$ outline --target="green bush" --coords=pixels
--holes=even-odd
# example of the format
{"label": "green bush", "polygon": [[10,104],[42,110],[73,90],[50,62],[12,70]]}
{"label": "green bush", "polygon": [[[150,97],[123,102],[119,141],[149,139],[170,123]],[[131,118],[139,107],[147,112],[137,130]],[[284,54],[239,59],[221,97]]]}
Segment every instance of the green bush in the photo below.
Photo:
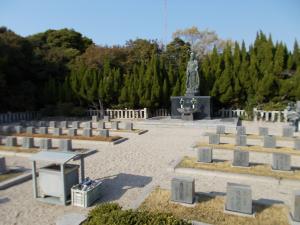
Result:
{"label": "green bush", "polygon": [[123,210],[118,204],[114,203],[105,203],[97,206],[89,212],[88,220],[83,225],[188,225],[192,224],[183,220],[177,219],[170,214],[162,213],[152,213],[144,211]]}

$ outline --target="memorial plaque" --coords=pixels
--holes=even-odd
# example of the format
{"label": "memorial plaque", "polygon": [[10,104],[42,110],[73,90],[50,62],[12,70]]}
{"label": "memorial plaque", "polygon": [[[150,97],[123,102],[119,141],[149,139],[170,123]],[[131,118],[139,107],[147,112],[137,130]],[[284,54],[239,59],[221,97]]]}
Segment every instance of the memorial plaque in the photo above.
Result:
{"label": "memorial plaque", "polygon": [[243,167],[249,167],[249,152],[247,151],[245,151],[237,149],[238,150],[234,150],[234,154],[233,161],[232,165],[234,166]]}
{"label": "memorial plaque", "polygon": [[271,135],[265,135],[267,136],[263,136],[263,147],[268,148],[276,148],[276,137]]}
{"label": "memorial plaque", "polygon": [[273,153],[272,156],[272,169],[275,170],[290,171],[291,169],[291,156],[289,154],[279,153]]}
{"label": "memorial plaque", "polygon": [[63,139],[59,140],[59,150],[62,151],[71,151],[72,149],[72,141],[69,139]]}
{"label": "memorial plaque", "polygon": [[83,136],[87,137],[91,137],[92,135],[92,129],[84,129],[83,132]]}
{"label": "memorial plaque", "polygon": [[67,121],[61,121],[60,124],[60,128],[65,129],[69,128],[68,127],[68,125]]}
{"label": "memorial plaque", "polygon": [[34,146],[34,139],[31,137],[23,137],[22,147],[25,148],[33,148]]}
{"label": "memorial plaque", "polygon": [[294,127],[288,126],[287,127],[283,127],[282,130],[282,136],[285,137],[293,137],[294,135]]}
{"label": "memorial plaque", "polygon": [[53,131],[53,135],[56,136],[61,136],[62,134],[62,128],[54,128]]}
{"label": "memorial plaque", "polygon": [[79,121],[73,121],[72,124],[72,128],[75,129],[79,129],[80,128],[80,124]]}
{"label": "memorial plaque", "polygon": [[195,195],[195,181],[193,178],[183,177],[176,177],[172,179],[171,184],[171,200],[177,202],[191,204],[193,204]]}
{"label": "memorial plaque", "polygon": [[35,128],[32,126],[26,128],[26,133],[29,134],[34,134],[35,132]]}
{"label": "memorial plaque", "polygon": [[48,134],[48,127],[40,127],[39,129],[39,133],[42,134]]}
{"label": "memorial plaque", "polygon": [[131,122],[125,122],[125,126],[124,129],[127,130],[133,130],[133,123]]}
{"label": "memorial plaque", "polygon": [[101,129],[100,131],[99,129],[99,136],[108,137],[109,137],[109,130],[105,129]]}
{"label": "memorial plaque", "polygon": [[68,135],[71,136],[77,136],[77,129],[71,128],[69,129],[68,130]]}
{"label": "memorial plaque", "polygon": [[220,144],[220,135],[218,134],[209,134],[209,144]]}
{"label": "memorial plaque", "polygon": [[92,122],[89,121],[84,124],[84,128],[88,129],[92,129]]}
{"label": "memorial plaque", "polygon": [[114,121],[112,122],[111,123],[111,129],[114,130],[118,130],[119,128],[119,121]]}
{"label": "memorial plaque", "polygon": [[42,138],[44,139],[40,139],[39,142],[39,148],[42,150],[48,150],[52,148],[52,139]]}
{"label": "memorial plaque", "polygon": [[247,214],[251,214],[253,213],[252,208],[252,196],[251,187],[248,185],[244,185],[232,183],[227,183],[227,193],[225,207],[226,210],[241,213]]}
{"label": "memorial plaque", "polygon": [[298,138],[296,138],[293,140],[294,144],[294,149],[296,150],[300,150],[300,139]]}
{"label": "memorial plaque", "polygon": [[105,122],[103,121],[99,121],[98,124],[97,128],[100,129],[105,129]]}
{"label": "memorial plaque", "polygon": [[293,192],[292,202],[291,211],[291,216],[293,221],[300,222],[300,190],[298,190]]}
{"label": "memorial plaque", "polygon": [[263,136],[268,135],[268,128],[266,127],[259,127],[259,136]]}
{"label": "memorial plaque", "polygon": [[242,126],[238,126],[236,127],[237,135],[246,135],[246,127]]}
{"label": "memorial plaque", "polygon": [[201,147],[197,149],[198,162],[207,163],[211,163],[212,161],[213,156],[212,149],[211,147]]}
{"label": "memorial plaque", "polygon": [[7,172],[6,167],[6,162],[4,157],[0,156],[0,174],[2,174],[6,172]]}
{"label": "memorial plaque", "polygon": [[11,147],[17,146],[17,138],[16,137],[8,136],[6,138],[6,146]]}
{"label": "memorial plaque", "polygon": [[219,134],[225,134],[225,126],[223,125],[217,125],[216,128],[216,133]]}
{"label": "memorial plaque", "polygon": [[49,127],[53,128],[57,128],[57,122],[55,121],[50,121],[49,123]]}
{"label": "memorial plaque", "polygon": [[235,145],[238,146],[247,146],[247,136],[245,135],[236,135],[235,140],[236,140]]}

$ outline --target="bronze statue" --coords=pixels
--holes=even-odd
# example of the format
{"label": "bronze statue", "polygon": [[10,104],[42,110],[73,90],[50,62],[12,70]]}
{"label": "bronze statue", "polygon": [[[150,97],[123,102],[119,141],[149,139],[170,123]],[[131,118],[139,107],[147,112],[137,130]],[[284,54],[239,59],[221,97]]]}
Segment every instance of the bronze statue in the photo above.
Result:
{"label": "bronze statue", "polygon": [[190,57],[190,59],[187,65],[186,74],[186,95],[197,95],[199,91],[199,86],[200,80],[199,82],[198,65],[198,61],[196,60],[193,52],[191,52]]}

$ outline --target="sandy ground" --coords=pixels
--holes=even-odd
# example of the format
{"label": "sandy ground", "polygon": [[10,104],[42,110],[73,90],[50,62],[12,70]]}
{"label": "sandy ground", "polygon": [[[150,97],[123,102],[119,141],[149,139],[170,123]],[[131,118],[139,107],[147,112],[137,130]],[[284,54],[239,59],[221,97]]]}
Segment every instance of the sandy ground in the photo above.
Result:
{"label": "sandy ground", "polygon": [[[150,131],[142,135],[130,134],[124,135],[130,139],[116,146],[107,146],[92,144],[74,145],[74,147],[96,148],[99,151],[86,159],[86,176],[93,178],[103,178],[103,184],[102,197],[98,202],[116,201],[126,208],[130,208],[148,186],[159,185],[164,188],[170,188],[170,180],[173,176],[178,175],[168,171],[169,165],[171,161],[185,155],[195,156],[197,154],[188,147],[197,141],[201,140],[201,129],[190,127],[163,127],[165,128],[150,126],[146,128]],[[67,212],[82,212],[87,213],[89,209],[83,209],[78,207],[50,205],[34,200],[32,196],[32,181],[27,181],[25,183],[0,191],[0,225],[38,225],[55,224],[56,219]],[[196,179],[196,191],[225,193],[226,189],[226,182],[235,182],[251,185],[253,192],[253,199],[273,199],[289,203],[292,191],[299,188],[299,184],[291,184],[278,182],[278,185],[271,185],[263,180],[234,178],[221,175],[212,176],[204,174],[193,175]],[[29,159],[18,157],[7,157],[7,164],[11,166],[19,166],[30,167]],[[254,162],[270,161],[269,155],[256,154],[252,154],[250,159]],[[226,151],[217,151],[213,157],[223,159],[231,159],[233,155]],[[294,157],[292,161],[294,165],[299,165],[300,159]]]}

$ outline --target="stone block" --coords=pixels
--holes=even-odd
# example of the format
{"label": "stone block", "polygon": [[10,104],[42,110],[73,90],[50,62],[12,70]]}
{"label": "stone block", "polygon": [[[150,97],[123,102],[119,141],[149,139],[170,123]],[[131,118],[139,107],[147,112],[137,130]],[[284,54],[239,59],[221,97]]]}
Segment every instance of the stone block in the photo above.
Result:
{"label": "stone block", "polygon": [[11,126],[7,125],[6,126],[2,126],[1,131],[6,134],[13,132],[13,128]]}
{"label": "stone block", "polygon": [[99,132],[99,136],[105,137],[109,137],[109,130],[105,129],[100,129]]}
{"label": "stone block", "polygon": [[105,129],[105,122],[103,121],[99,121],[97,127],[99,129]]}
{"label": "stone block", "polygon": [[85,122],[84,127],[86,129],[92,129],[92,122],[88,121],[89,122]]}
{"label": "stone block", "polygon": [[125,122],[125,126],[124,129],[127,130],[133,130],[133,123],[131,122]]}
{"label": "stone block", "polygon": [[62,151],[71,151],[72,149],[72,141],[69,139],[63,139],[59,140],[59,150]]}
{"label": "stone block", "polygon": [[68,130],[68,135],[71,136],[77,136],[77,129],[71,128],[69,129]]}
{"label": "stone block", "polygon": [[5,157],[0,156],[0,174],[7,172],[6,171],[6,164]]}
{"label": "stone block", "polygon": [[218,134],[209,134],[209,144],[220,144],[220,135]]}
{"label": "stone block", "polygon": [[118,130],[119,128],[119,121],[112,121],[111,124],[111,129],[114,130]]}
{"label": "stone block", "polygon": [[32,126],[26,128],[26,133],[29,134],[34,134],[35,132],[35,128]]}
{"label": "stone block", "polygon": [[246,135],[246,127],[244,126],[237,126],[236,129],[237,135]]}
{"label": "stone block", "polygon": [[268,148],[276,148],[276,137],[271,135],[265,135],[267,136],[263,136],[263,147]]}
{"label": "stone block", "polygon": [[12,136],[7,136],[6,139],[6,146],[11,147],[17,146],[17,138]]}
{"label": "stone block", "polygon": [[291,216],[293,221],[300,222],[300,190],[297,190],[293,192],[292,202],[291,209]]}
{"label": "stone block", "polygon": [[225,126],[223,125],[217,125],[216,128],[216,133],[219,134],[225,134]]}
{"label": "stone block", "polygon": [[34,146],[34,139],[31,137],[23,137],[22,146],[24,148],[33,148]]}
{"label": "stone block", "polygon": [[273,153],[272,156],[272,169],[275,170],[290,171],[291,169],[291,156],[289,154],[279,153]]}
{"label": "stone block", "polygon": [[108,116],[104,116],[103,119],[104,122],[110,122],[110,117]]}
{"label": "stone block", "polygon": [[39,130],[39,134],[48,134],[48,127],[40,127]]}
{"label": "stone block", "polygon": [[98,122],[99,119],[98,116],[92,116],[92,122]]}
{"label": "stone block", "polygon": [[296,150],[300,150],[300,139],[299,138],[295,138],[293,141],[294,145],[294,149]]}
{"label": "stone block", "polygon": [[177,202],[191,204],[193,204],[195,195],[195,181],[193,178],[183,177],[176,177],[172,179],[171,184],[171,200]]}
{"label": "stone block", "polygon": [[60,128],[65,129],[69,128],[68,127],[68,122],[66,121],[61,121],[60,124]]}
{"label": "stone block", "polygon": [[238,150],[234,150],[234,154],[233,161],[232,165],[234,166],[245,167],[249,167],[249,152],[247,151],[245,151],[237,149]]}
{"label": "stone block", "polygon": [[235,140],[235,145],[238,146],[247,146],[247,136],[245,135],[236,135]]}
{"label": "stone block", "polygon": [[62,134],[62,128],[54,128],[53,131],[53,135],[56,136],[61,136]]}
{"label": "stone block", "polygon": [[197,159],[199,160],[197,160],[198,162],[207,163],[211,163],[213,158],[213,154],[212,149],[211,147],[201,147],[197,149],[197,157],[198,155]]}
{"label": "stone block", "polygon": [[252,205],[252,196],[251,187],[248,185],[244,185],[232,183],[227,183],[227,193],[225,207],[226,210],[240,213],[249,214],[253,214]]}
{"label": "stone block", "polygon": [[42,138],[44,139],[40,139],[39,142],[39,148],[42,150],[48,150],[52,148],[52,139]]}
{"label": "stone block", "polygon": [[294,135],[294,127],[288,126],[284,127],[282,129],[282,136],[285,137],[293,137]]}
{"label": "stone block", "polygon": [[16,126],[15,125],[14,130],[17,134],[23,133],[24,129],[22,126]]}
{"label": "stone block", "polygon": [[75,129],[79,129],[80,128],[80,124],[79,121],[73,121],[72,124],[72,128]]}
{"label": "stone block", "polygon": [[91,137],[92,135],[92,129],[89,129],[85,128],[87,129],[83,129],[83,136],[87,137]]}
{"label": "stone block", "polygon": [[269,132],[267,127],[259,127],[259,136],[263,136],[268,135],[268,131]]}
{"label": "stone block", "polygon": [[53,128],[57,128],[57,122],[55,121],[50,121],[49,123],[49,127]]}

